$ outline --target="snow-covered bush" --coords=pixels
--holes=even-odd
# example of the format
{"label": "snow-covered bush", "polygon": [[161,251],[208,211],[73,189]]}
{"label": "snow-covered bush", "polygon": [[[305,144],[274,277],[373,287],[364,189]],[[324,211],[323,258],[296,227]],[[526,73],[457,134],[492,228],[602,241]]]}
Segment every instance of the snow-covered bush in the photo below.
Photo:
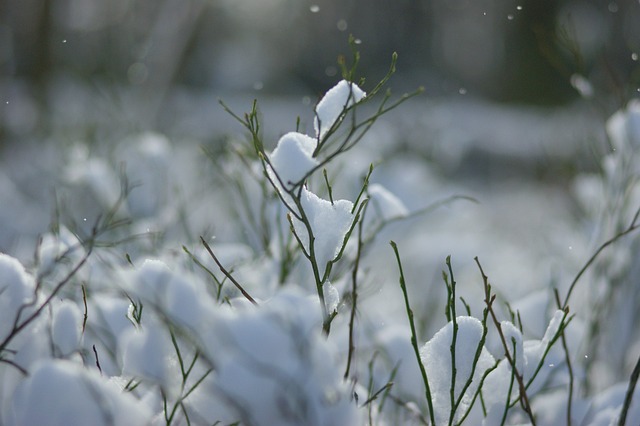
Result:
{"label": "snow-covered bush", "polygon": [[[352,68],[343,65],[343,78],[317,102],[308,135],[300,119],[273,144],[265,139],[256,102],[243,116],[223,106],[249,133],[245,140],[232,140],[224,153],[204,147],[211,175],[200,175],[194,166],[183,172],[169,167],[178,150],[162,135],[146,133],[125,139],[110,158],[77,145],[70,148],[60,184],[83,195],[69,200],[68,212],[76,208],[84,214],[65,224],[62,217],[39,241],[33,265],[24,264],[8,254],[0,254],[0,425],[47,424],[98,424],[391,425],[614,424],[624,412],[628,421],[640,419],[640,405],[633,394],[637,373],[627,386],[628,364],[640,340],[635,329],[637,290],[632,281],[638,264],[632,256],[638,245],[630,235],[637,226],[640,193],[636,186],[640,107],[634,102],[608,122],[613,151],[604,159],[602,174],[581,178],[576,188],[601,243],[574,280],[543,297],[556,303],[528,314],[544,326],[523,325],[520,309],[493,289],[478,257],[476,281],[464,287],[455,282],[452,258],[443,259],[442,287],[446,294],[419,294],[407,283],[402,260],[403,245],[392,242],[384,260],[373,258],[374,265],[362,266],[390,224],[420,215],[461,196],[456,195],[414,211],[382,184],[373,182],[375,168],[357,148],[380,117],[412,97],[412,93],[395,100],[382,90],[394,71],[395,56],[389,73],[366,93],[363,80],[356,81],[357,53]],[[403,309],[398,317],[365,312],[372,285],[381,270],[396,268],[399,282],[383,282],[397,293]],[[444,307],[444,314],[413,313],[412,304],[423,298],[437,299],[432,304]],[[597,365],[580,359],[586,345]],[[99,207],[95,222],[86,218]],[[582,285],[591,287],[587,293],[575,290]],[[465,294],[471,285],[480,290]],[[425,330],[439,330],[427,337]]]}

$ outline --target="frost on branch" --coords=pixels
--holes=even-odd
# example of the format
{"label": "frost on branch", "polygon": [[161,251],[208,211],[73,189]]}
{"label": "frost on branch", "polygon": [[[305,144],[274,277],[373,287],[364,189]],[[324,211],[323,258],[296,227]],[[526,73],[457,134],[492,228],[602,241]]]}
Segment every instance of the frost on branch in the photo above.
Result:
{"label": "frost on branch", "polygon": [[[323,276],[327,263],[335,259],[342,247],[345,236],[354,220],[354,216],[352,213],[353,203],[347,200],[337,200],[333,204],[329,201],[320,198],[310,191],[303,189],[301,197],[301,205],[309,223],[314,237],[313,246],[315,258],[320,269],[321,276]],[[306,251],[310,254],[309,239],[308,231],[303,223],[294,219],[293,223],[296,235],[300,238]]]}
{"label": "frost on branch", "polygon": [[366,93],[359,88],[356,84],[349,82],[345,80],[341,80],[338,84],[328,91],[316,106],[316,118],[314,122],[314,128],[319,139],[322,139],[326,133],[330,130],[336,121],[338,121],[345,110],[361,100],[366,96]]}
{"label": "frost on branch", "polygon": [[[472,377],[473,380],[464,392],[461,402],[456,411],[454,419],[459,419],[468,409],[482,377],[487,370],[494,366],[495,362],[494,358],[483,345],[477,364],[473,362],[483,334],[483,327],[481,322],[473,317],[461,316],[456,319],[458,327],[455,348],[455,360],[456,376],[454,384],[454,393],[456,400],[460,396],[467,381]],[[450,393],[453,370],[451,350],[453,338],[453,322],[449,322],[426,343],[421,350],[421,358],[426,370],[433,398],[433,407],[437,425],[448,423],[452,407]]]}

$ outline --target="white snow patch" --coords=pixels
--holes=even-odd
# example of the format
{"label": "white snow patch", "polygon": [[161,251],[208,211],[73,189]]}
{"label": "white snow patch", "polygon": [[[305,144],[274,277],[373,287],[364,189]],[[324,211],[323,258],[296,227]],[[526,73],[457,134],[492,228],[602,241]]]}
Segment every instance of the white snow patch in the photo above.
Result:
{"label": "white snow patch", "polygon": [[52,336],[53,342],[63,356],[67,356],[78,349],[82,335],[82,314],[78,306],[70,300],[64,300],[64,301],[54,307],[54,315],[52,325]]}
{"label": "white snow patch", "polygon": [[130,394],[124,393],[113,384],[101,378],[98,374],[70,361],[58,360],[45,360],[38,364],[18,390],[12,404],[12,417],[7,424],[29,425],[71,426],[78,425],[116,425],[148,424],[152,415],[148,408],[134,399]]}
{"label": "white snow patch", "polygon": [[120,338],[119,346],[121,351],[122,359],[123,373],[130,376],[144,378],[165,386],[165,389],[171,389],[173,384],[173,378],[170,369],[171,363],[169,359],[172,349],[168,337],[157,323],[152,326],[143,328],[132,328],[126,331]]}
{"label": "white snow patch", "polygon": [[[355,216],[350,212],[353,208],[353,203],[347,200],[336,200],[333,204],[327,200],[322,199],[304,188],[301,195],[301,202],[303,210],[310,224],[314,239],[313,243],[314,255],[320,269],[321,277],[325,272],[327,263],[335,259],[343,244],[345,236],[353,222]],[[310,236],[303,223],[294,219],[293,223],[296,234],[303,243],[305,249],[309,254],[310,250],[309,244]]]}
{"label": "white snow patch", "polygon": [[521,374],[525,363],[523,347],[523,338],[519,329],[512,323],[508,321],[501,321],[501,329],[506,341],[510,357],[516,361],[516,368]]}
{"label": "white snow patch", "polygon": [[318,164],[318,160],[312,156],[317,144],[316,140],[306,135],[295,132],[289,132],[281,137],[276,147],[269,157],[272,166],[274,170],[270,170],[271,174],[275,169],[275,173],[279,177],[280,181],[275,175],[271,176],[276,186],[280,186],[280,182],[287,188],[298,182],[311,170]]}
{"label": "white snow patch", "polygon": [[371,201],[382,220],[386,221],[399,218],[406,217],[409,213],[408,209],[400,199],[380,184],[372,184],[368,186],[368,191]]}
{"label": "white snow patch", "polygon": [[[22,264],[16,259],[6,254],[0,253],[0,340],[3,340],[11,332],[12,326],[21,307],[25,304],[31,301],[33,297],[34,280],[32,276],[26,272]],[[23,317],[29,314],[30,310],[22,311]]]}
{"label": "white snow patch", "polygon": [[233,410],[238,409],[235,420],[239,420],[244,424],[267,425],[296,425],[305,424],[328,425],[361,425],[356,407],[350,400],[350,385],[343,380],[340,369],[336,368],[337,350],[332,344],[323,338],[319,332],[319,322],[317,298],[313,300],[302,294],[286,292],[277,295],[257,307],[238,313],[231,309],[209,326],[211,334],[207,340],[211,357],[216,360],[215,394],[223,396],[222,401],[234,400]]}
{"label": "white snow patch", "polygon": [[636,147],[640,146],[640,100],[634,100],[628,103],[626,109],[618,111],[610,117],[606,124],[607,133],[611,141],[615,148],[625,150],[631,147]]}
{"label": "white snow patch", "polygon": [[117,174],[109,164],[103,159],[90,157],[89,151],[87,147],[83,145],[76,145],[71,152],[64,174],[65,179],[71,184],[80,185],[85,185],[90,188],[97,200],[99,200],[103,207],[108,208],[115,205],[120,196],[120,192],[121,188]]}
{"label": "white snow patch", "polygon": [[316,106],[316,117],[314,121],[314,128],[318,137],[322,139],[324,136],[341,117],[345,110],[363,99],[367,94],[355,84],[342,79],[338,84],[329,90]]}
{"label": "white snow patch", "polygon": [[[522,354],[522,358],[516,354],[516,365],[519,373],[523,375],[523,379],[527,384],[535,373],[550,342],[557,333],[565,312],[558,310],[552,318],[542,339],[522,341],[522,337],[518,329],[507,321],[502,323],[503,331],[509,342],[512,336],[516,341],[516,351]],[[483,393],[486,405],[489,408],[496,406],[498,411],[506,402],[508,395],[508,391],[513,374],[512,367],[506,359],[501,360],[497,368],[488,375],[483,386]],[[559,348],[553,347],[546,356],[545,363],[539,371],[535,379],[528,388],[528,396],[533,396],[546,381],[556,365],[561,362],[562,353]],[[509,397],[512,402],[519,392],[515,384]],[[511,345],[509,351],[512,355]]]}
{"label": "white snow patch", "polygon": [[325,282],[323,286],[325,301],[326,306],[329,313],[336,311],[340,300],[340,296],[338,291],[335,286],[334,286],[329,282]]}
{"label": "white snow patch", "polygon": [[[463,390],[465,383],[473,376],[473,380],[466,390],[455,414],[454,420],[460,419],[469,407],[482,375],[495,364],[495,360],[483,345],[474,371],[472,371],[474,358],[483,334],[483,325],[476,317],[461,316],[456,319],[458,327],[455,349],[456,378],[454,384],[454,393],[456,400]],[[436,424],[447,424],[452,407],[450,396],[450,391],[453,373],[451,351],[453,336],[453,322],[450,322],[440,330],[424,345],[420,352],[421,359],[426,369],[432,397]]]}

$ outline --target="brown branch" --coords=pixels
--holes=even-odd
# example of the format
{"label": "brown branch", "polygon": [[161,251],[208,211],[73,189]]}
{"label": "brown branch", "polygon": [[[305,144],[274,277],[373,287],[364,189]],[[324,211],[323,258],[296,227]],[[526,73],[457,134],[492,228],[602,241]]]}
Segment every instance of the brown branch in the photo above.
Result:
{"label": "brown branch", "polygon": [[222,273],[234,284],[247,300],[248,300],[253,304],[257,306],[258,304],[249,294],[242,286],[223,266],[215,255],[208,243],[204,239],[201,235],[200,239],[203,245],[215,262],[219,268]]}
{"label": "brown branch", "polygon": [[513,369],[514,375],[518,383],[519,391],[519,398],[522,408],[528,416],[532,426],[536,426],[536,422],[531,409],[530,402],[528,398],[522,374],[517,369],[516,361],[510,354],[508,345],[500,324],[493,308],[493,303],[495,299],[495,295],[489,298],[491,289],[488,279],[479,261],[478,257],[475,257],[474,259],[480,270],[485,290],[485,303],[493,321],[505,351],[505,357]]}

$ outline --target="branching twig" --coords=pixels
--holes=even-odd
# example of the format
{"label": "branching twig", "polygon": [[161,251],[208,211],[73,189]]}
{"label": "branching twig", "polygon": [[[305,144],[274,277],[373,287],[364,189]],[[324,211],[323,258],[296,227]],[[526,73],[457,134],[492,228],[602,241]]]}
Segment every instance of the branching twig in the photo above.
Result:
{"label": "branching twig", "polygon": [[562,308],[567,308],[569,301],[571,295],[575,286],[581,277],[597,258],[603,250],[623,237],[638,229],[640,226],[637,222],[640,215],[640,207],[636,212],[631,223],[628,228],[627,228],[602,244],[594,253],[577,274],[568,289]]}
{"label": "branching twig", "polygon": [[486,296],[485,301],[487,308],[496,328],[505,352],[505,357],[511,366],[519,388],[519,398],[523,409],[529,418],[532,425],[536,426],[536,422],[531,408],[522,374],[518,371],[515,358],[510,355],[509,347],[502,329],[501,324],[497,317],[493,308],[493,303],[495,299],[495,295],[489,298],[491,288],[488,279],[488,277],[484,272],[477,256],[474,259],[480,270],[483,281]]}
{"label": "branching twig", "polygon": [[222,273],[234,284],[247,300],[249,300],[252,304],[257,305],[257,303],[242,286],[224,267],[220,262],[209,245],[201,235],[200,238],[201,242],[207,251],[213,259],[219,268]]}

